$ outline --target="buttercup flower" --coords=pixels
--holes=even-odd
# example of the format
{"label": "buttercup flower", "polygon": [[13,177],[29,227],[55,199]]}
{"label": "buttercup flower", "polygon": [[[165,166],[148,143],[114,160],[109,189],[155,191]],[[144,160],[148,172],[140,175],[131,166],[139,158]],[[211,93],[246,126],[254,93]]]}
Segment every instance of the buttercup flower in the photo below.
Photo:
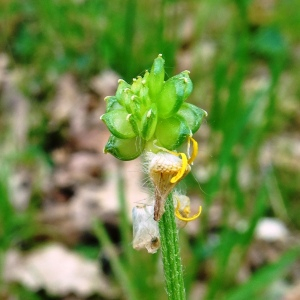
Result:
{"label": "buttercup flower", "polygon": [[[111,133],[110,137],[104,149],[104,153],[109,153],[122,160],[133,160],[145,152],[149,166],[149,175],[154,186],[155,193],[154,220],[159,221],[164,212],[164,206],[167,196],[179,181],[185,177],[190,171],[190,166],[198,153],[198,143],[191,137],[200,128],[203,118],[208,115],[205,111],[185,101],[192,91],[193,87],[188,71],[184,71],[172,77],[165,81],[164,60],[159,54],[153,64],[150,72],[146,71],[143,77],[134,78],[131,85],[123,80],[119,79],[119,84],[115,96],[109,96],[105,98],[107,105],[106,112],[101,117]],[[187,146],[187,152],[178,151],[185,142]],[[192,153],[190,154],[190,145],[192,145]]]}
{"label": "buttercup flower", "polygon": [[109,153],[121,160],[132,160],[143,154],[146,159],[147,173],[153,186],[153,195],[154,200],[151,205],[141,205],[134,207],[132,212],[133,226],[133,247],[138,250],[146,248],[149,253],[154,253],[161,247],[162,258],[166,283],[166,288],[169,299],[185,299],[185,293],[183,275],[178,243],[178,228],[182,228],[188,222],[193,220],[201,214],[201,206],[198,213],[190,217],[190,201],[188,197],[177,195],[171,192],[175,187],[190,171],[194,160],[198,152],[198,143],[193,139],[193,135],[199,128],[203,119],[208,113],[192,104],[185,102],[192,91],[193,85],[189,75],[189,71],[184,71],[170,78],[165,81],[164,60],[159,54],[153,64],[150,72],[146,71],[142,77],[134,78],[131,85],[120,78],[116,94],[105,98],[107,104],[106,111],[100,118],[107,126],[111,134],[103,152]]}

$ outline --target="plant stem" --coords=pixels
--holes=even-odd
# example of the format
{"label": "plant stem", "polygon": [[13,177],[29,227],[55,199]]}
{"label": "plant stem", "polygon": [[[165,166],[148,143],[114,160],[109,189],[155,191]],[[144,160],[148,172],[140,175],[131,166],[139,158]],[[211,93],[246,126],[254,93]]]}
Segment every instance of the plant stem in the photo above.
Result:
{"label": "plant stem", "polygon": [[176,300],[182,300],[186,299],[183,277],[182,267],[180,255],[179,250],[179,244],[178,231],[176,227],[174,212],[174,208],[172,194],[170,193],[167,199],[165,206],[165,212],[159,222],[159,228],[161,241],[162,257],[164,269],[166,288],[169,299]]}

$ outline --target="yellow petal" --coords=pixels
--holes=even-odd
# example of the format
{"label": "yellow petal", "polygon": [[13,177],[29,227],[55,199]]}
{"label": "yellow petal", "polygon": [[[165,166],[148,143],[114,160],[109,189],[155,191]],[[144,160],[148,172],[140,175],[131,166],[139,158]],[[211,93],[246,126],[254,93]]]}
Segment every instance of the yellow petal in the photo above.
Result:
{"label": "yellow petal", "polygon": [[198,153],[198,144],[195,139],[191,138],[193,137],[188,137],[189,141],[188,142],[189,145],[191,140],[193,147],[193,151],[190,158],[188,160],[188,164],[192,164]]}
{"label": "yellow petal", "polygon": [[185,173],[188,163],[188,161],[186,155],[183,153],[179,153],[180,156],[181,154],[182,161],[182,165],[180,171],[175,175],[177,176],[172,177],[170,181],[171,183],[175,183],[181,179]]}
{"label": "yellow petal", "polygon": [[192,221],[199,217],[202,211],[202,207],[200,206],[199,205],[199,209],[198,213],[191,217],[183,217],[179,211],[180,205],[179,201],[175,210],[175,214],[177,218],[183,221],[190,222],[188,221]]}

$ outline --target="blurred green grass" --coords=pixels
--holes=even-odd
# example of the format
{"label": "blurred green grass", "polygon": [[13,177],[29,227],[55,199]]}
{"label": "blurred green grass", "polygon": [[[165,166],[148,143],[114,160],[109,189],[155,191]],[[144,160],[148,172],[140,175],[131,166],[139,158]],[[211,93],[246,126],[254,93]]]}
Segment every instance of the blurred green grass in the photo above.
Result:
{"label": "blurred green grass", "polygon": [[[253,273],[247,284],[239,286],[236,279],[250,245],[253,241],[255,226],[261,217],[268,216],[280,218],[293,230],[298,232],[300,228],[299,213],[299,173],[295,169],[260,162],[259,157],[266,142],[275,137],[299,133],[299,123],[296,112],[285,108],[285,99],[296,98],[299,106],[299,62],[300,2],[295,0],[283,1],[269,1],[269,6],[259,1],[242,0],[238,1],[181,1],[177,0],[121,1],[86,0],[78,1],[34,1],[0,0],[0,51],[10,56],[10,68],[22,70],[26,75],[19,87],[27,95],[35,109],[41,111],[40,119],[45,121],[31,127],[29,139],[33,147],[28,148],[32,156],[37,158],[42,152],[48,164],[49,155],[46,143],[48,137],[47,118],[43,112],[44,105],[50,101],[60,75],[69,72],[75,75],[82,88],[86,90],[89,78],[110,67],[128,81],[148,68],[159,52],[166,58],[169,77],[180,66],[181,58],[188,57],[191,62],[191,77],[195,86],[191,101],[208,111],[209,117],[205,125],[208,132],[207,148],[209,152],[203,164],[208,177],[200,183],[201,190],[191,175],[186,181],[187,189],[204,198],[204,211],[199,235],[191,242],[183,232],[183,254],[186,265],[186,286],[189,293],[197,279],[202,276],[199,266],[209,263],[214,266],[209,274],[205,274],[207,289],[205,299],[246,299],[252,294],[257,300],[265,297],[268,285],[261,286],[261,281],[266,281],[270,284],[279,278],[286,280],[286,270],[299,256],[297,251],[290,250],[277,262]],[[164,299],[163,283],[156,283],[157,267],[155,258],[131,250],[129,222],[124,212],[121,218],[122,240],[125,246],[125,258],[111,257],[115,276],[126,292],[129,287],[129,299],[140,299],[141,295],[146,295],[148,299]],[[10,206],[7,179],[10,175],[9,170],[20,164],[28,164],[28,159],[22,153],[15,159],[8,160],[3,151],[1,172],[0,195],[1,199],[0,220],[0,236],[2,252],[15,244],[17,239],[30,239],[32,222],[31,212],[21,216],[16,214]],[[216,201],[222,205],[222,223],[218,231],[219,243],[210,244],[209,219],[207,211]],[[247,223],[247,229],[241,232],[231,224],[232,215]],[[112,246],[104,231],[99,228],[96,232],[102,245]],[[246,165],[253,178],[246,188],[241,182]],[[1,109],[1,139],[6,140],[5,112]],[[120,183],[120,207],[126,207],[125,201]],[[290,90],[283,88],[282,77],[288,77]],[[145,282],[134,270],[142,270],[145,275]],[[38,165],[42,163],[32,158],[29,164]],[[36,197],[41,197],[37,188]]]}

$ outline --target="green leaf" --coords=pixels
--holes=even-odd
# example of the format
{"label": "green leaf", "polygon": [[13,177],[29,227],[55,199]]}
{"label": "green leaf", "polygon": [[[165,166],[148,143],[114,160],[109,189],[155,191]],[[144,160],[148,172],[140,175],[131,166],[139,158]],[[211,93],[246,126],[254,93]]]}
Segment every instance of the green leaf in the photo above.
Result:
{"label": "green leaf", "polygon": [[282,33],[278,28],[274,27],[270,27],[262,27],[256,34],[252,40],[251,44],[253,51],[266,57],[270,58],[279,59],[287,54],[287,47],[286,42]]}
{"label": "green leaf", "polygon": [[111,135],[104,149],[104,153],[109,153],[111,154],[117,158],[124,161],[132,160],[138,157],[142,153],[144,149],[145,143],[141,138],[137,137],[129,139],[120,139],[116,137],[113,135]]}
{"label": "green leaf", "polygon": [[158,116],[157,115],[157,109],[155,104],[152,104],[151,109],[146,112],[145,113],[142,119],[142,125],[141,134],[142,138],[146,140],[147,141],[151,139],[155,131],[157,123]]}
{"label": "green leaf", "polygon": [[154,61],[149,76],[147,76],[147,81],[149,89],[150,96],[152,99],[152,101],[156,102],[157,97],[161,90],[163,86],[164,82],[165,71],[164,70],[164,62],[165,62],[161,55],[159,55]]}
{"label": "green leaf", "polygon": [[185,119],[192,133],[194,133],[199,129],[204,117],[208,116],[207,115],[207,112],[202,109],[201,109],[194,105],[189,103],[183,103],[177,114]]}
{"label": "green leaf", "polygon": [[116,110],[110,111],[101,116],[101,118],[104,122],[112,134],[119,138],[124,139],[132,138],[136,136],[136,134],[132,127],[131,123],[129,121],[129,117],[130,115],[123,109],[118,109]]}
{"label": "green leaf", "polygon": [[244,284],[236,288],[233,292],[226,296],[226,300],[235,300],[252,299],[256,299],[257,293],[263,290],[271,283],[277,279],[283,276],[283,274],[287,272],[288,268],[290,268],[300,256],[300,251],[299,247],[288,251],[278,259],[278,261],[266,266],[259,270]]}
{"label": "green leaf", "polygon": [[176,115],[167,119],[163,119],[158,121],[155,134],[160,144],[164,147],[170,150],[174,150],[182,144],[191,133],[191,132],[185,120],[180,116]]}

